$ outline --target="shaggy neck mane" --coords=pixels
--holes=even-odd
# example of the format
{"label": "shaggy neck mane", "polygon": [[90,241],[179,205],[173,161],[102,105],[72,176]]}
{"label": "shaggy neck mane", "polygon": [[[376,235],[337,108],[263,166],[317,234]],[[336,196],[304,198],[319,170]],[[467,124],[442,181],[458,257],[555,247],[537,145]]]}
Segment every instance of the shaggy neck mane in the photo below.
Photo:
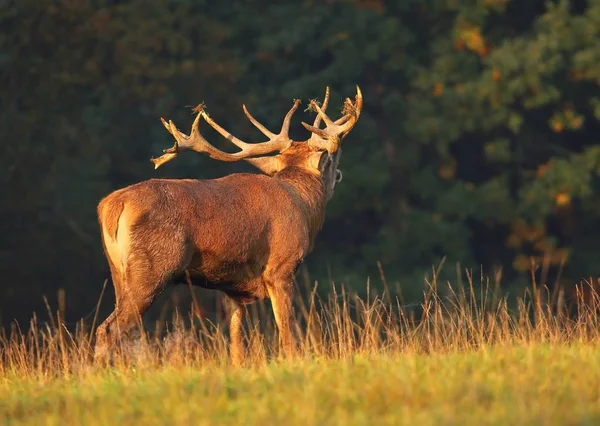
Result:
{"label": "shaggy neck mane", "polygon": [[296,200],[298,206],[302,211],[310,231],[310,242],[311,248],[318,233],[323,225],[325,213],[326,202],[323,184],[321,177],[301,167],[295,166],[284,168],[273,177],[290,185],[292,195]]}

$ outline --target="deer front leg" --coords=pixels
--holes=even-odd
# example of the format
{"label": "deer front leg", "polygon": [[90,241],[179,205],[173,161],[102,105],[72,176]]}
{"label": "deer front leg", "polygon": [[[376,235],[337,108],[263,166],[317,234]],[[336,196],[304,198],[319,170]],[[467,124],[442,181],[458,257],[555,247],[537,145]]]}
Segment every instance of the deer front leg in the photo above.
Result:
{"label": "deer front leg", "polygon": [[233,365],[239,366],[242,365],[245,359],[245,352],[243,340],[243,321],[245,316],[246,310],[243,304],[234,300],[231,302],[230,331],[230,354]]}
{"label": "deer front leg", "polygon": [[284,354],[288,357],[293,357],[296,353],[296,347],[292,331],[293,308],[292,304],[294,289],[292,279],[282,281],[276,281],[267,287],[269,297],[271,301],[274,315],[279,334],[279,344]]}

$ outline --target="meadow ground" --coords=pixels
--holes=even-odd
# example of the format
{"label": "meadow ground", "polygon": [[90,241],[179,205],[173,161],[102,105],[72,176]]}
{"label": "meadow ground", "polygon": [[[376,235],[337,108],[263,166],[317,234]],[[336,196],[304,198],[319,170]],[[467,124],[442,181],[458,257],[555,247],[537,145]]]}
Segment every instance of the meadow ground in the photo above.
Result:
{"label": "meadow ground", "polygon": [[4,424],[66,425],[127,424],[279,424],[292,425],[383,424],[456,425],[509,424],[600,424],[600,322],[594,305],[580,309],[576,318],[566,315],[558,304],[534,291],[530,300],[521,299],[513,311],[505,301],[469,288],[464,294],[446,290],[444,298],[438,292],[426,294],[418,317],[413,317],[384,296],[364,300],[345,294],[335,294],[324,302],[313,297],[297,306],[299,354],[296,359],[281,359],[272,351],[271,330],[257,330],[258,318],[252,316],[248,333],[248,363],[242,367],[231,367],[226,355],[226,338],[219,328],[193,322],[191,327],[178,326],[165,338],[143,338],[116,351],[111,365],[91,362],[86,333],[57,332],[61,328],[33,326],[29,332],[6,335],[0,340],[0,421]]}

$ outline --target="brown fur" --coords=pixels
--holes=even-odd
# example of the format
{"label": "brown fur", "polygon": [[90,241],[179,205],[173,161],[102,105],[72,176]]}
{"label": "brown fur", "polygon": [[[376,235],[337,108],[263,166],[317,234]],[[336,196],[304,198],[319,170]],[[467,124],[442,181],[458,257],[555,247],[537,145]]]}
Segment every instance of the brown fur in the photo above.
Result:
{"label": "brown fur", "polygon": [[[357,106],[346,124],[338,125],[330,121],[325,129],[317,129],[320,118],[315,120],[315,131],[329,135],[336,143],[332,145],[314,136],[306,142],[294,142],[286,138],[290,118],[298,102],[287,115],[280,135],[274,135],[278,147],[283,147],[278,155],[271,157],[237,158],[244,159],[269,175],[235,174],[212,180],[178,179],[151,179],[113,192],[99,203],[98,214],[104,248],[110,268],[116,295],[116,308],[99,327],[96,334],[96,355],[104,354],[119,337],[130,329],[168,285],[182,283],[188,277],[194,285],[222,291],[233,300],[235,306],[230,319],[231,354],[237,364],[244,358],[241,331],[244,305],[258,299],[270,298],[283,349],[288,355],[294,352],[291,328],[293,285],[293,276],[299,264],[312,249],[316,237],[323,224],[326,203],[331,197],[340,173],[337,168],[341,153],[338,134],[349,131],[360,114],[362,96],[357,88]],[[197,128],[200,112],[193,126],[193,138],[184,136],[170,123],[162,122],[176,140],[176,145],[160,158],[153,161],[157,167],[175,157],[183,148],[205,152],[225,161],[231,161],[229,154],[215,151],[199,134]]]}
{"label": "brown fur", "polygon": [[[98,214],[103,233],[103,242],[110,266],[117,297],[116,311],[98,328],[96,345],[103,347],[111,344],[118,335],[133,326],[138,315],[142,315],[169,283],[182,282],[183,274],[188,271],[194,285],[222,290],[240,306],[254,300],[266,298],[285,299],[292,293],[292,278],[297,266],[309,252],[323,223],[326,200],[321,177],[313,171],[295,165],[281,171],[272,177],[253,174],[235,174],[215,180],[176,180],[154,179],[132,185],[109,195],[99,203]],[[128,233],[131,244],[127,259],[117,259],[105,248],[111,244],[105,237],[116,240]],[[277,321],[284,328],[289,321],[288,305],[292,302],[286,300]],[[129,215],[129,229],[122,229],[117,226],[125,213]],[[284,337],[284,345],[290,347],[289,337]],[[231,351],[241,353],[238,347]],[[123,261],[125,269],[119,268]]]}

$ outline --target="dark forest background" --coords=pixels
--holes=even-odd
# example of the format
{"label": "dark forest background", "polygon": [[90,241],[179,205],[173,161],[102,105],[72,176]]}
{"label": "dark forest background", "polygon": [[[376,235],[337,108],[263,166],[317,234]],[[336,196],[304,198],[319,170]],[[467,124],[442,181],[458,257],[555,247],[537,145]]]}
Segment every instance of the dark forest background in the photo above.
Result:
{"label": "dark forest background", "polygon": [[[444,257],[448,279],[456,276],[455,264],[492,276],[501,268],[507,291],[526,282],[532,262],[545,262],[550,275],[568,283],[596,275],[600,260],[600,1],[434,0],[382,1],[378,0],[232,1],[4,0],[0,2],[0,278],[0,319],[5,326],[13,317],[25,324],[34,311],[43,317],[45,296],[51,306],[66,305],[66,320],[76,320],[94,307],[109,271],[102,251],[95,210],[99,200],[112,190],[152,177],[212,178],[251,168],[241,164],[223,164],[195,154],[183,155],[155,172],[149,159],[173,144],[158,117],[171,118],[186,131],[192,120],[190,107],[204,101],[214,119],[243,139],[261,140],[242,113],[242,102],[267,126],[276,129],[295,98],[322,98],[325,86],[330,84],[335,108],[360,85],[366,101],[360,121],[345,143],[341,167],[345,176],[328,208],[325,226],[301,275],[309,282],[332,280],[364,293],[368,278],[372,287],[381,285],[380,268],[389,284],[401,289],[406,301],[420,297],[425,277]],[[296,115],[291,134],[299,140],[307,136],[299,121],[311,118],[306,111]],[[199,300],[210,308],[214,303],[212,292]],[[213,134],[212,141],[225,150],[228,144]],[[103,312],[113,304],[109,286]]]}

